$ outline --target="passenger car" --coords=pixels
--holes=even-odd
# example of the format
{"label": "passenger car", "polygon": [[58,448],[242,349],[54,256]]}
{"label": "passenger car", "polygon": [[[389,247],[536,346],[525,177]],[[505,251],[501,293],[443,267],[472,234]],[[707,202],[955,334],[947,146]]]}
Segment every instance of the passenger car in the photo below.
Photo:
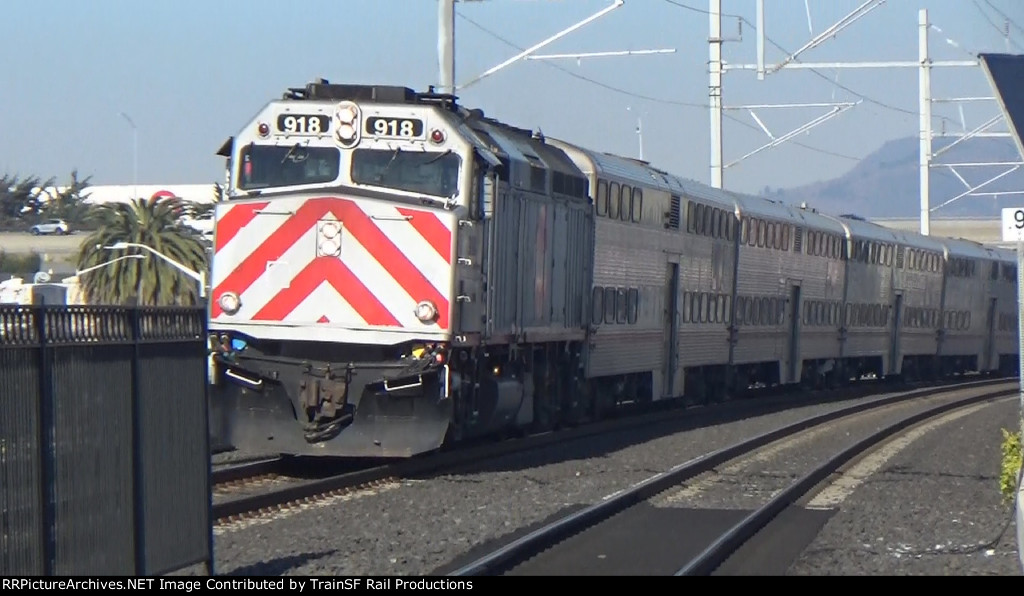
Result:
{"label": "passenger car", "polygon": [[30,232],[34,235],[49,234],[66,235],[70,233],[70,228],[64,219],[49,219],[45,221],[35,225],[30,228]]}

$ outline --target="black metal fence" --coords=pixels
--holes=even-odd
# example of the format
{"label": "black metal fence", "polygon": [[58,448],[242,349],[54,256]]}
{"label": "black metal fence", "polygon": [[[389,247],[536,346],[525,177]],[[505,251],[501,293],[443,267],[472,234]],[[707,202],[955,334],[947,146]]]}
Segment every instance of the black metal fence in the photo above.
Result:
{"label": "black metal fence", "polygon": [[202,308],[123,308],[76,306],[0,306],[0,542],[0,575],[157,575],[203,562],[212,573],[212,530],[208,414],[206,398],[206,315]]}

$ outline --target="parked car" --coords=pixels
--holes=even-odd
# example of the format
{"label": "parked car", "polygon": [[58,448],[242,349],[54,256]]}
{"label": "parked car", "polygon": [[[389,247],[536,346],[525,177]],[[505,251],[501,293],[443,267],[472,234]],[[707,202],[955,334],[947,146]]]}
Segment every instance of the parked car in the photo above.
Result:
{"label": "parked car", "polygon": [[30,231],[33,235],[48,234],[67,235],[70,231],[68,224],[64,220],[58,219],[51,219],[35,225],[30,228]]}

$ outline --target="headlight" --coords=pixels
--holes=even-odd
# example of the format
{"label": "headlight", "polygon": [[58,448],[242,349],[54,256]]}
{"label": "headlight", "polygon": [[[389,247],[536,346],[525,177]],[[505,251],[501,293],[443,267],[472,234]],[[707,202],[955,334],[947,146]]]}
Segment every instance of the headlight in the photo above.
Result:
{"label": "headlight", "polygon": [[435,320],[438,314],[436,306],[431,301],[422,301],[417,304],[415,311],[416,317],[420,320],[425,323]]}
{"label": "headlight", "polygon": [[236,293],[230,292],[225,292],[218,300],[218,304],[225,313],[229,315],[232,315],[238,312],[240,308],[240,298]]}

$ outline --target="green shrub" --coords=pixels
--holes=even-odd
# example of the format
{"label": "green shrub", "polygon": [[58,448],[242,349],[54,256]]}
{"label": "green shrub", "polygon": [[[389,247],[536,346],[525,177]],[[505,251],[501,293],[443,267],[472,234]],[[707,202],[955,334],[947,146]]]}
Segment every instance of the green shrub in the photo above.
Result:
{"label": "green shrub", "polygon": [[1019,430],[1012,432],[1002,428],[1003,440],[1001,447],[1002,457],[1000,479],[1000,490],[1005,502],[1011,502],[1016,498],[1018,477],[1022,464],[1021,435]]}
{"label": "green shrub", "polygon": [[10,254],[0,249],[0,272],[13,274],[20,276],[31,276],[40,270],[42,266],[42,256],[36,252]]}

